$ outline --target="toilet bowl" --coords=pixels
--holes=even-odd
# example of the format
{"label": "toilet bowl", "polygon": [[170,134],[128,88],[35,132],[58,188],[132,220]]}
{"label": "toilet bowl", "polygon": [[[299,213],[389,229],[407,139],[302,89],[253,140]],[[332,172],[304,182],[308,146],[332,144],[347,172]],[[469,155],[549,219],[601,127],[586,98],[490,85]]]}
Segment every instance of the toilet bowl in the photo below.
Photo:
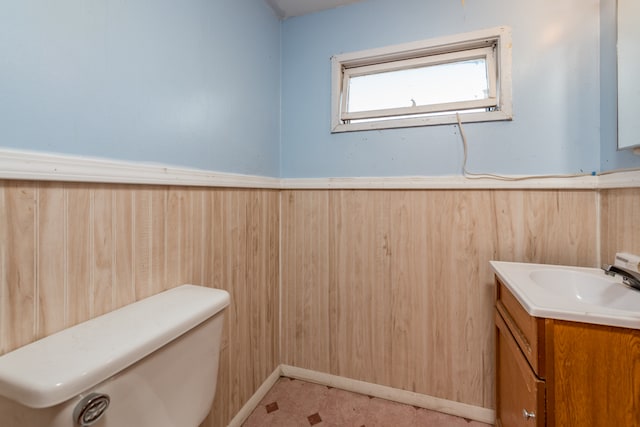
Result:
{"label": "toilet bowl", "polygon": [[0,357],[0,427],[69,427],[84,426],[109,427],[197,427],[209,413],[215,393],[223,322],[223,310],[229,303],[229,294],[225,291],[192,285],[184,285],[137,302],[37,341]]}

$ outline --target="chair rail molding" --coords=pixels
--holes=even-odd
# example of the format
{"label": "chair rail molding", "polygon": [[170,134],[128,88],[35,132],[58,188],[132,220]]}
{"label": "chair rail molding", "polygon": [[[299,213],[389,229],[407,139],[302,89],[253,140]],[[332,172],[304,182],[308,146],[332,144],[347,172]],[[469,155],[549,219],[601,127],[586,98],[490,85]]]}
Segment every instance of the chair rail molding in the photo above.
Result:
{"label": "chair rail molding", "polygon": [[0,179],[133,184],[198,186],[240,188],[287,189],[559,189],[600,189],[640,187],[640,170],[626,170],[595,175],[573,176],[548,178],[535,176],[524,180],[519,176],[506,176],[517,180],[502,180],[487,178],[471,179],[460,175],[442,176],[339,177],[331,178],[282,178],[213,171],[141,162],[135,162],[60,154],[56,154],[0,148]]}

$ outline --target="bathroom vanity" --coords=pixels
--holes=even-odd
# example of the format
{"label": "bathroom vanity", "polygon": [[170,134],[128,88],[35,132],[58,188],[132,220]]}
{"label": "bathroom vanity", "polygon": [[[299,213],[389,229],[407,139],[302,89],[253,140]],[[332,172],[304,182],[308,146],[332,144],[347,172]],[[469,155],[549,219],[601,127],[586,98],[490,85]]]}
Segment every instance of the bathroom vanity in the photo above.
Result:
{"label": "bathroom vanity", "polygon": [[640,427],[640,293],[622,285],[619,279],[606,277],[600,270],[594,269],[515,263],[491,262],[496,275],[496,389],[497,393],[496,426],[505,427],[536,426],[579,427],[600,427],[613,426]]}

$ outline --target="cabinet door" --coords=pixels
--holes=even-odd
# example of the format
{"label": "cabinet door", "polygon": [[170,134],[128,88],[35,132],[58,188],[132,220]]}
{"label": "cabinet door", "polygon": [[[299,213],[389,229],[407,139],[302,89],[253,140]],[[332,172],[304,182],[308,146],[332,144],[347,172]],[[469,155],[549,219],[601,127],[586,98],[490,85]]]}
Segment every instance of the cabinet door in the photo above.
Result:
{"label": "cabinet door", "polygon": [[545,383],[537,378],[524,356],[501,316],[496,311],[496,351],[497,365],[496,369],[497,377],[496,385],[497,391],[497,426],[510,427],[545,427]]}

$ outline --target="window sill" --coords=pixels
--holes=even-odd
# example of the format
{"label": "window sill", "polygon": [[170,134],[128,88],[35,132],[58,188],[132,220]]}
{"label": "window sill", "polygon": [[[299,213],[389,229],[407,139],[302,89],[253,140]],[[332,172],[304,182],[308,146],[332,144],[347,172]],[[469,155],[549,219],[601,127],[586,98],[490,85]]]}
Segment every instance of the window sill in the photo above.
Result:
{"label": "window sill", "polygon": [[[335,133],[370,130],[378,130],[400,128],[452,124],[457,124],[457,118],[455,114],[448,114],[435,116],[395,119],[391,119],[382,121],[378,121],[351,123],[339,123],[333,126],[331,132]],[[465,123],[500,121],[507,121],[512,120],[512,115],[511,111],[493,111],[489,112],[464,113],[460,115],[461,119]]]}

